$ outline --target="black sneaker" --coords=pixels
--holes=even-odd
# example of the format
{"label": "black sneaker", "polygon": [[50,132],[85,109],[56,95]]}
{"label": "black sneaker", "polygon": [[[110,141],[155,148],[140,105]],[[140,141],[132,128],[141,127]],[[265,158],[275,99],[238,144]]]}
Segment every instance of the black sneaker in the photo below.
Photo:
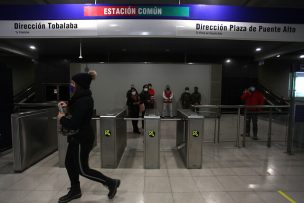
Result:
{"label": "black sneaker", "polygon": [[120,180],[116,179],[118,180],[114,180],[112,184],[108,187],[109,189],[108,197],[109,199],[113,199],[117,192],[117,189],[120,185]]}
{"label": "black sneaker", "polygon": [[73,189],[71,188],[69,192],[67,192],[69,193],[59,198],[58,203],[66,203],[72,201],[73,199],[77,199],[81,197],[82,195],[81,190],[77,188],[78,189]]}

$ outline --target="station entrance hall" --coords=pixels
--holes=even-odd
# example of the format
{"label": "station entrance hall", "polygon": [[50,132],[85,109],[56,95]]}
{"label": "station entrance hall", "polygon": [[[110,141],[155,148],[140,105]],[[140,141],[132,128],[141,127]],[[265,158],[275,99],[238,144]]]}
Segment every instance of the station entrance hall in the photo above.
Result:
{"label": "station entrance hall", "polygon": [[13,1],[1,0],[0,8],[0,203],[65,203],[69,202],[106,203],[281,203],[304,203],[304,2],[300,0],[233,0],[169,0],[163,1],[147,0],[141,1],[109,0],[19,0]]}

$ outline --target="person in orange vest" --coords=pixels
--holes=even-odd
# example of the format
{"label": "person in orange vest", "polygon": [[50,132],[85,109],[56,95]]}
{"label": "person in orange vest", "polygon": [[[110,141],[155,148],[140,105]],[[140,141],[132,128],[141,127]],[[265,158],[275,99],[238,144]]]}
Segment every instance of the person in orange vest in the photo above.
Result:
{"label": "person in orange vest", "polygon": [[172,104],[173,96],[173,92],[171,90],[169,85],[167,85],[165,90],[163,92],[163,108],[162,117],[169,117],[167,116],[173,117],[173,108]]}
{"label": "person in orange vest", "polygon": [[[244,90],[242,95],[241,96],[241,101],[242,99],[245,103],[245,106],[249,106],[264,105],[264,95],[258,90],[253,86],[252,86],[247,89]],[[250,123],[252,119],[253,129],[253,138],[254,140],[258,140],[257,134],[258,132],[258,127],[257,120],[258,122],[258,117],[257,113],[262,110],[259,108],[247,108],[246,121],[246,136],[250,137]]]}

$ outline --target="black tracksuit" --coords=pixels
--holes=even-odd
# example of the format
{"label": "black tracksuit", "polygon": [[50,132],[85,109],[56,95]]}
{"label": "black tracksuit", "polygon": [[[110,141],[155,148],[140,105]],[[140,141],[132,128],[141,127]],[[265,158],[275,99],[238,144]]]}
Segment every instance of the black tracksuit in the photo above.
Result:
{"label": "black tracksuit", "polygon": [[101,183],[106,186],[109,186],[114,180],[108,177],[107,177],[98,171],[89,168],[89,154],[93,147],[94,140],[95,136],[91,124],[91,119],[93,114],[94,102],[89,89],[78,89],[69,103],[68,109],[71,116],[71,120],[65,117],[60,118],[60,123],[64,128],[74,130],[78,130],[80,131],[76,134],[68,137],[68,147],[65,162],[66,169],[72,186],[79,185],[79,174],[87,178]]}

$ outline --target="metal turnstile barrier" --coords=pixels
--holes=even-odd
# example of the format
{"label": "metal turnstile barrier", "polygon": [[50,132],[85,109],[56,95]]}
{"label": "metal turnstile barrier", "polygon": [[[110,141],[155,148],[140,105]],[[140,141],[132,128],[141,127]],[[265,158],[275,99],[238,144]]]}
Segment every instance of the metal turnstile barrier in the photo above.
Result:
{"label": "metal turnstile barrier", "polygon": [[124,152],[127,145],[127,126],[124,118],[126,115],[126,109],[122,110],[114,110],[107,114],[100,116],[100,129],[101,133],[100,138],[101,144],[100,142],[101,162],[101,168],[117,168]]}
{"label": "metal turnstile barrier", "polygon": [[160,117],[156,111],[150,110],[152,111],[146,111],[146,115],[144,117],[145,126],[144,135],[144,168],[147,169],[159,169],[160,167]]}
{"label": "metal turnstile barrier", "polygon": [[13,150],[14,160],[14,171],[21,172],[44,158],[50,154],[57,150],[56,122],[53,118],[57,112],[57,108],[51,108],[47,109],[39,110],[17,113],[11,115],[12,133]]}
{"label": "metal turnstile barrier", "polygon": [[177,116],[182,119],[177,121],[177,128],[176,145],[179,152],[185,164],[186,168],[191,169],[197,169],[202,168],[202,145],[203,141],[204,123],[204,116],[199,115],[191,110],[183,110],[177,110]]}

